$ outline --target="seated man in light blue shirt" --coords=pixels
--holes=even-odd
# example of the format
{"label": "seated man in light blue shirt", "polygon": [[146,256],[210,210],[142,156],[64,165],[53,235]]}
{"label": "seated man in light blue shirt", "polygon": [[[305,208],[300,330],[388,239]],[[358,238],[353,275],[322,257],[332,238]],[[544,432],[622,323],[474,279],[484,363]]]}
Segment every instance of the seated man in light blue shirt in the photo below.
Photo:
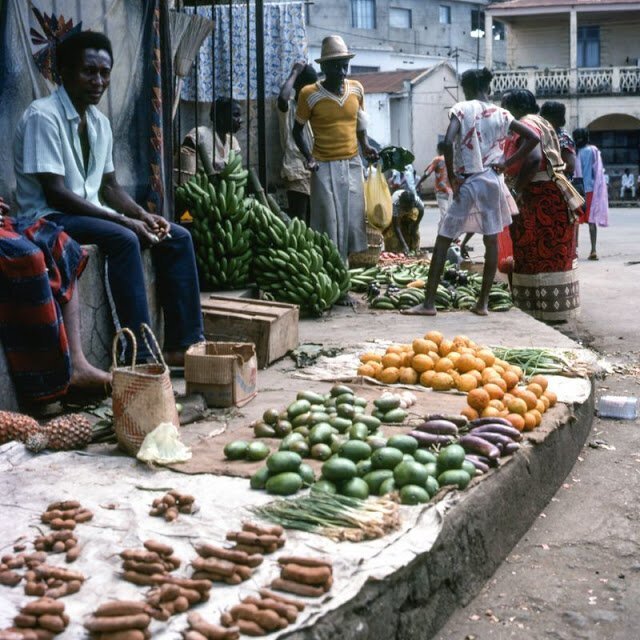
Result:
{"label": "seated man in light blue shirt", "polygon": [[[144,284],[141,249],[151,248],[165,320],[165,354],[168,364],[182,365],[186,348],[203,338],[198,281],[193,246],[190,235],[186,230],[144,210],[125,191],[117,181],[112,158],[112,135],[109,121],[96,107],[109,85],[113,56],[110,40],[101,33],[85,31],[71,35],[58,46],[57,57],[62,86],[50,96],[34,101],[25,112],[17,128],[14,144],[14,157],[19,215],[32,219],[45,217],[61,225],[70,236],[79,242],[96,244],[107,257],[109,283],[120,326],[131,328],[139,337],[141,323],[149,323],[149,313]],[[143,340],[139,340],[138,358],[145,360],[150,357]]]}

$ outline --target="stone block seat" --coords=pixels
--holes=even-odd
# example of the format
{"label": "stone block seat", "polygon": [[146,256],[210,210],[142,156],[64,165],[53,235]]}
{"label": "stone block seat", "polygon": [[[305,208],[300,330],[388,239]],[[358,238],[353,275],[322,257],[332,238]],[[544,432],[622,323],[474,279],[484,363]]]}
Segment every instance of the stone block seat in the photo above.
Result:
{"label": "stone block seat", "polygon": [[[96,245],[84,245],[89,254],[89,260],[86,268],[79,281],[78,287],[81,315],[81,328],[83,349],[88,360],[94,365],[107,370],[111,365],[112,343],[115,331],[111,301],[105,282],[106,263]],[[156,288],[155,275],[150,253],[146,250],[143,255],[146,289],[149,302],[153,330],[161,345],[162,333],[162,320]],[[5,357],[4,350],[0,349],[0,410],[18,410],[18,402]]]}

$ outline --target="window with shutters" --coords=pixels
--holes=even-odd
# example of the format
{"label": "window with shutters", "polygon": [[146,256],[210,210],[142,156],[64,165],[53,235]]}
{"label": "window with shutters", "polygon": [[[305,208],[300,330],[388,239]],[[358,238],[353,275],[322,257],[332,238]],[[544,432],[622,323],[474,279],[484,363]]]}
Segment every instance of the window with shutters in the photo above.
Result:
{"label": "window with shutters", "polygon": [[351,0],[351,5],[352,27],[362,29],[376,29],[376,9],[375,0]]}

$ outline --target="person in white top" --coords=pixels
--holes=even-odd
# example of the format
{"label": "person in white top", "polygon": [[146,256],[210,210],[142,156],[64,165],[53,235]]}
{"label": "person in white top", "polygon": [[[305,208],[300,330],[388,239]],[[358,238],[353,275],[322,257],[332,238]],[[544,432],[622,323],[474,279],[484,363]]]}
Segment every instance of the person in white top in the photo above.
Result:
{"label": "person in white top", "polygon": [[[453,200],[440,224],[429,271],[424,304],[408,309],[408,313],[432,316],[436,314],[435,297],[450,243],[462,233],[480,233],[484,235],[485,259],[481,289],[476,305],[472,311],[478,315],[487,315],[489,293],[496,273],[498,256],[497,236],[518,212],[514,198],[507,188],[502,174],[505,168],[522,160],[540,141],[536,133],[513,118],[509,112],[489,101],[489,93],[492,74],[487,68],[466,71],[462,74],[461,83],[466,100],[455,104],[450,111],[450,122],[446,133],[444,154],[449,181],[453,190]],[[515,132],[525,140],[516,153],[505,160],[502,147],[509,132]]]}
{"label": "person in white top", "polygon": [[636,185],[635,180],[633,175],[627,167],[621,177],[620,199],[624,199],[625,194],[626,190],[631,190],[632,199],[635,199],[636,195]]}

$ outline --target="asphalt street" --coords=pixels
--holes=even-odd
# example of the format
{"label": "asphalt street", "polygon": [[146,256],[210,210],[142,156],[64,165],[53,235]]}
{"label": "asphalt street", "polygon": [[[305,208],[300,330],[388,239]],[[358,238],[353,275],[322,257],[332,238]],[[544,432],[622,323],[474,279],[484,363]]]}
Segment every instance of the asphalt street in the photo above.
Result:
{"label": "asphalt street", "polygon": [[[640,473],[640,420],[628,421],[606,419],[595,416],[591,433],[572,471],[537,521],[516,546],[479,595],[455,613],[437,636],[437,640],[532,639],[557,639],[630,640],[639,637],[640,611],[640,550],[638,531],[640,523],[640,502],[637,498]],[[579,264],[581,312],[577,321],[563,328],[563,332],[599,353],[609,365],[610,373],[595,381],[597,398],[603,395],[640,396],[640,333],[638,329],[640,262],[640,208],[611,210],[610,226],[599,230],[598,261],[586,261],[589,250],[588,228],[580,229]],[[438,217],[437,210],[428,209],[423,225],[423,244],[432,244]],[[484,248],[479,237],[474,243],[474,255],[480,257]]]}

